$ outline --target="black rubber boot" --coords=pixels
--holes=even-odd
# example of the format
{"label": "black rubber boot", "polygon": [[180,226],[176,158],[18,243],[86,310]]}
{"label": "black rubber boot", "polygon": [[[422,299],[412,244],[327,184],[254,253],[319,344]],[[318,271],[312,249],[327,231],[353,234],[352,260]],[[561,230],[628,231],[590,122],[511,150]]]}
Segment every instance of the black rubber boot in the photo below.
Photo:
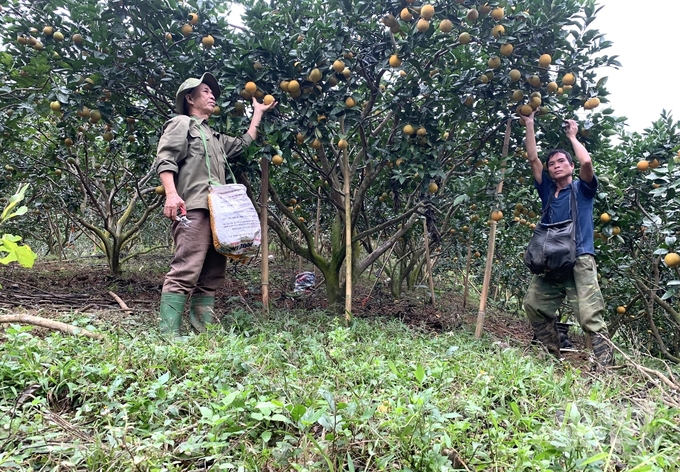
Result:
{"label": "black rubber boot", "polygon": [[559,359],[560,357],[560,341],[556,325],[556,319],[537,323],[532,323],[532,326],[536,339],[542,343],[548,351],[552,355]]}
{"label": "black rubber boot", "polygon": [[613,348],[606,334],[597,333],[592,335],[591,336],[591,342],[595,358],[600,365],[605,366],[610,366],[614,365],[614,361]]}

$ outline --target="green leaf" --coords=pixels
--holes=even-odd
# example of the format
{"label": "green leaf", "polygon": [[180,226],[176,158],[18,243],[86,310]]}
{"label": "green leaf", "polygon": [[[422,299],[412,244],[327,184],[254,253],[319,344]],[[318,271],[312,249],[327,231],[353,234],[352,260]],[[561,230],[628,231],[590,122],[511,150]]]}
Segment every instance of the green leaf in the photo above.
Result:
{"label": "green leaf", "polygon": [[604,451],[590,457],[590,458],[585,459],[582,463],[581,461],[580,466],[584,466],[592,463],[606,459],[609,455],[609,453]]}
{"label": "green leaf", "polygon": [[291,417],[294,421],[299,421],[303,416],[306,413],[307,409],[304,405],[298,404],[293,407],[294,408],[290,411]]}
{"label": "green leaf", "polygon": [[415,372],[415,377],[418,382],[418,383],[422,385],[425,378],[425,373],[424,369],[422,365],[418,364],[416,367]]}
{"label": "green leaf", "polygon": [[4,222],[7,219],[17,215],[18,214],[22,214],[26,212],[24,209],[22,213],[17,213],[22,210],[20,209],[15,213],[10,214],[11,210],[24,198],[29,185],[25,184],[20,186],[16,193],[11,197],[7,206],[0,217],[0,223]]}

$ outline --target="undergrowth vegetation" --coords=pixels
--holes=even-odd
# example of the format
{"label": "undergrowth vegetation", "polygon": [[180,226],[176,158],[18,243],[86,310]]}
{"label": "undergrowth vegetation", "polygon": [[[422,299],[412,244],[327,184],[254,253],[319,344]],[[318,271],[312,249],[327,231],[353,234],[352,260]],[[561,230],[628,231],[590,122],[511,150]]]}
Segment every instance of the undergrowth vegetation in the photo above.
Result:
{"label": "undergrowth vegetation", "polygon": [[[245,312],[236,312],[228,328],[167,343],[150,330],[108,332],[104,343],[55,333],[40,338],[30,327],[9,326],[6,330],[0,365],[0,467],[10,470],[134,470],[138,471],[221,470],[375,471],[380,470],[444,471],[449,470],[655,471],[680,469],[680,425],[678,412],[655,400],[655,391],[617,372],[589,372],[493,340],[477,340],[466,330],[444,333],[418,331],[391,320],[358,320],[348,329],[323,313],[276,312],[268,319],[255,319]],[[85,327],[91,320],[70,316],[69,321]]]}

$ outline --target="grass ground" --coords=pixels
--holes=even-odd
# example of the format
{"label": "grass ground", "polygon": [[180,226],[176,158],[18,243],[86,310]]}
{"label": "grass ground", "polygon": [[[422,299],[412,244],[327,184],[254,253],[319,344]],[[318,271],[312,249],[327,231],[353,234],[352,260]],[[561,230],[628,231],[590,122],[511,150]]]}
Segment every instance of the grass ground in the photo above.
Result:
{"label": "grass ground", "polygon": [[[500,330],[476,340],[464,321],[452,329],[433,330],[428,325],[405,324],[402,318],[380,315],[355,319],[351,328],[323,310],[291,308],[275,310],[267,317],[255,316],[246,303],[228,309],[223,328],[170,341],[156,335],[153,305],[129,317],[118,312],[51,310],[48,316],[104,333],[106,339],[99,341],[17,325],[5,326],[0,335],[0,468],[11,470],[174,471],[195,470],[298,471],[456,470],[655,471],[680,470],[680,411],[665,406],[651,384],[624,371],[595,371],[589,363],[558,362]],[[114,289],[145,306],[141,292],[125,293],[125,284],[117,281]],[[92,282],[82,271],[67,272],[72,284],[80,277]],[[507,324],[507,318],[489,317],[488,325]]]}

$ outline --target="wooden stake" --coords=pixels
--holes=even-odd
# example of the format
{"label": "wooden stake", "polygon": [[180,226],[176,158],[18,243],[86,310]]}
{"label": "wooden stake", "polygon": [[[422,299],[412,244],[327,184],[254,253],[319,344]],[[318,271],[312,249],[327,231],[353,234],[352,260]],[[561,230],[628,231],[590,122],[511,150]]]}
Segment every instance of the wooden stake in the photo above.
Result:
{"label": "wooden stake", "polygon": [[430,256],[427,223],[426,219],[424,217],[423,221],[424,241],[426,257],[427,268],[431,298],[432,304],[434,308],[435,305],[435,297],[433,281],[432,269],[432,265]]}
{"label": "wooden stake", "polygon": [[268,263],[269,259],[268,240],[268,184],[269,180],[268,171],[268,164],[269,162],[264,155],[261,159],[261,170],[262,174],[261,183],[260,208],[261,238],[261,279],[263,314],[269,314],[269,270]]}
{"label": "wooden stake", "polygon": [[463,304],[463,308],[466,308],[466,305],[469,292],[469,278],[471,262],[471,238],[469,235],[468,237],[467,256],[465,276],[464,279],[464,291]]}
{"label": "wooden stake", "polygon": [[[353,259],[352,252],[352,230],[350,180],[349,154],[346,148],[341,151],[343,154],[343,167],[342,165],[344,183],[343,187],[345,214],[345,238],[346,250],[345,259],[346,273],[345,308],[345,322],[349,326],[352,316],[352,263]],[[344,133],[344,115],[340,121],[340,125],[341,133]]]}
{"label": "wooden stake", "polygon": [[[487,256],[484,276],[483,281],[483,286],[481,294],[475,333],[475,338],[480,338],[482,334],[487,300],[495,250],[495,239],[497,226],[497,222],[492,220],[490,227],[490,232],[487,252]],[[504,159],[501,171],[501,177],[497,187],[496,196],[502,193],[506,161],[509,145],[511,130],[512,119],[510,117],[507,122],[502,153]]]}

